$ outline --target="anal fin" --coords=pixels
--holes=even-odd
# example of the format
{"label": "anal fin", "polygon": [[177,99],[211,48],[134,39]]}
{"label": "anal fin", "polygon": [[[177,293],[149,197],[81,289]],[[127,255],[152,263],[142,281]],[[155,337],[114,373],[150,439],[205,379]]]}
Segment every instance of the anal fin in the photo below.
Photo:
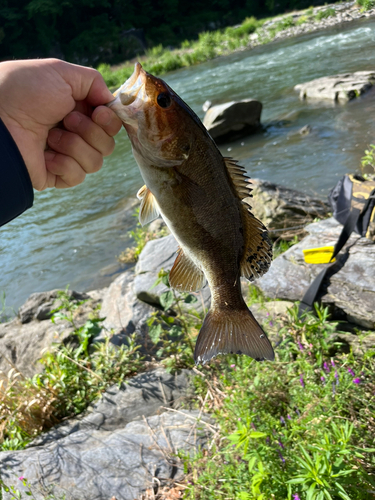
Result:
{"label": "anal fin", "polygon": [[191,292],[200,290],[205,285],[205,278],[204,274],[184,252],[180,247],[176,260],[169,275],[169,282],[173,289],[183,292]]}
{"label": "anal fin", "polygon": [[160,211],[156,199],[146,185],[139,189],[137,194],[137,198],[141,200],[141,203],[139,213],[139,220],[141,225],[143,226],[148,223],[159,217]]}

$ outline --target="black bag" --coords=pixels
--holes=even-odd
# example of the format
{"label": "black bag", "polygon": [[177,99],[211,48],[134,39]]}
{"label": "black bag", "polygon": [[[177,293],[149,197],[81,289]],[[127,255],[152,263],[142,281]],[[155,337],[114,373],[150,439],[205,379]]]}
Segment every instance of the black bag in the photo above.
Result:
{"label": "black bag", "polygon": [[[369,238],[375,241],[375,181],[368,181],[358,175],[345,175],[329,193],[328,199],[333,210],[333,216],[344,226],[338,240],[335,245],[333,253],[331,257],[331,261],[336,257],[347,241],[353,231],[357,232],[360,236]],[[325,277],[332,264],[328,264],[317,276],[305,293],[299,307],[299,317],[305,310],[312,310],[315,301]]]}

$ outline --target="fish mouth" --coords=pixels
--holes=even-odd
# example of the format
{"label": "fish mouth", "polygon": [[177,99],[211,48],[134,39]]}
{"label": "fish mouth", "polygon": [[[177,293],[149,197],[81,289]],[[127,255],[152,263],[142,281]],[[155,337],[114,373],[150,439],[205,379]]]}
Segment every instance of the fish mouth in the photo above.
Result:
{"label": "fish mouth", "polygon": [[121,101],[122,105],[127,106],[131,104],[138,98],[144,101],[145,95],[145,86],[147,78],[147,73],[143,69],[140,63],[136,61],[133,73],[117,91],[113,95]]}

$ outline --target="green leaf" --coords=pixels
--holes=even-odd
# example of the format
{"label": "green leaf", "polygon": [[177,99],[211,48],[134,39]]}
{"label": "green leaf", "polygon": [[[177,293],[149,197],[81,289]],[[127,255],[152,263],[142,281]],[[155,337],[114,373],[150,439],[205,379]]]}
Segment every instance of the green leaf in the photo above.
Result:
{"label": "green leaf", "polygon": [[265,437],[267,437],[267,434],[263,432],[253,431],[249,433],[249,437],[252,438],[257,439]]}
{"label": "green leaf", "polygon": [[160,337],[162,333],[162,327],[159,323],[158,325],[153,325],[149,330],[149,336],[151,340],[154,344],[156,344],[160,341]]}
{"label": "green leaf", "polygon": [[166,310],[170,308],[172,304],[174,299],[173,292],[169,290],[161,294],[160,299],[160,303],[162,307]]}

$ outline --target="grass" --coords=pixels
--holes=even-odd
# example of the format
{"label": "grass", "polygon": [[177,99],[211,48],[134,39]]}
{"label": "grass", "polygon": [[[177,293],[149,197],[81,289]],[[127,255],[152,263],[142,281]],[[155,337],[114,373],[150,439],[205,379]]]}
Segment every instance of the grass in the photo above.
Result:
{"label": "grass", "polygon": [[374,437],[375,387],[375,349],[357,357],[342,346],[330,341],[330,336],[340,325],[329,321],[327,308],[316,308],[317,316],[308,315],[302,320],[297,317],[297,308],[289,312],[280,331],[280,339],[275,362],[258,363],[243,356],[230,356],[222,359],[196,378],[196,391],[201,401],[205,401],[202,410],[215,415],[218,431],[206,449],[197,454],[195,458],[183,457],[186,475],[184,499],[226,498],[235,500],[338,499],[354,500],[374,497],[375,473]]}
{"label": "grass", "polygon": [[375,0],[357,0],[357,4],[362,7],[362,11],[366,11],[375,8]]}
{"label": "grass", "polygon": [[327,8],[327,9],[319,11],[315,17],[315,19],[318,21],[322,21],[320,20],[325,19],[336,15],[336,12],[334,8]]}

